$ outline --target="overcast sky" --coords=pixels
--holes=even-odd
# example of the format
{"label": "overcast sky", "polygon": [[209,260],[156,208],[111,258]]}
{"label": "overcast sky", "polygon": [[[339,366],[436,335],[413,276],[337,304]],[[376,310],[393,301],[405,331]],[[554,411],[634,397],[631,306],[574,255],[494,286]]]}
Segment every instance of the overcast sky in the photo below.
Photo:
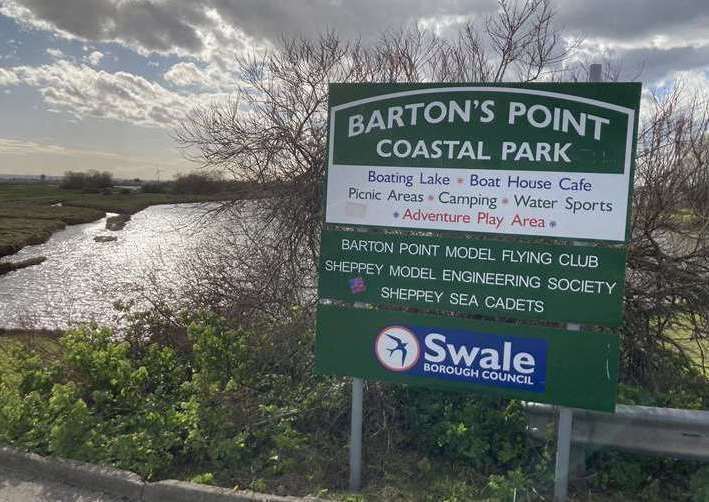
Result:
{"label": "overcast sky", "polygon": [[[417,22],[447,36],[465,21],[482,19],[498,8],[495,0],[20,0],[0,0],[0,174],[59,174],[68,169],[109,169],[120,177],[154,178],[159,174],[164,179],[191,168],[175,149],[169,134],[177,121],[194,105],[225,97],[237,89],[237,70],[232,63],[237,54],[273,45],[284,33],[311,36],[331,27],[347,37],[371,38],[383,30]],[[557,25],[570,35],[583,36],[584,42],[578,55],[598,61],[608,58],[621,62],[625,77],[639,77],[646,89],[665,87],[680,79],[697,92],[709,93],[709,0],[556,0]]]}

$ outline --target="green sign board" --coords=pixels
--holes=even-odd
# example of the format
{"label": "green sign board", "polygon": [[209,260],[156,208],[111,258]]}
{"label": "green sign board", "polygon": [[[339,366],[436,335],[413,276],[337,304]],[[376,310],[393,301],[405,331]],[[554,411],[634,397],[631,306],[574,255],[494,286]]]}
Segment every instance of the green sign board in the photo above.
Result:
{"label": "green sign board", "polygon": [[322,235],[319,274],[319,297],[346,301],[421,307],[425,309],[461,312],[498,317],[615,325],[622,323],[624,280],[626,249],[583,246],[573,247],[487,240],[397,235],[326,230]]}
{"label": "green sign board", "polygon": [[[613,410],[617,374],[618,342],[615,336],[593,332],[573,332],[501,322],[493,324],[472,321],[449,314],[472,314],[499,319],[537,320],[618,326],[622,321],[625,261],[640,91],[637,83],[545,83],[537,84],[330,84],[324,230],[322,234],[319,274],[319,298],[364,305],[368,308],[337,307],[321,302],[318,313],[316,366],[319,372],[435,386],[473,389],[482,392],[582,408]],[[398,308],[419,309],[419,313],[390,310]],[[449,312],[439,317],[420,312]],[[507,236],[505,240],[492,240],[495,234]]]}
{"label": "green sign board", "polygon": [[484,323],[451,317],[347,308],[321,304],[318,309],[318,336],[316,344],[316,372],[444,388],[466,389],[481,393],[603,411],[613,411],[614,407],[618,366],[618,337],[596,332],[567,332],[546,328],[494,323]]}

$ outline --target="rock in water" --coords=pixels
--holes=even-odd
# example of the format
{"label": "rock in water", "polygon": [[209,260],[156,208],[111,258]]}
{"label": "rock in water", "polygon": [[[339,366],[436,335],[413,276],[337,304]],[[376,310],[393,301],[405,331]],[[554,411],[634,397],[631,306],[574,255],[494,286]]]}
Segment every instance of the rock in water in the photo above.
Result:
{"label": "rock in water", "polygon": [[100,242],[100,243],[116,241],[118,237],[112,236],[95,236],[94,239],[95,242]]}
{"label": "rock in water", "polygon": [[16,262],[0,262],[0,275],[2,275],[12,271],[21,269],[40,264],[47,260],[47,258],[43,256],[40,256]]}
{"label": "rock in water", "polygon": [[122,230],[131,218],[131,214],[119,214],[119,215],[108,217],[106,221],[106,229],[110,231],[118,231]]}

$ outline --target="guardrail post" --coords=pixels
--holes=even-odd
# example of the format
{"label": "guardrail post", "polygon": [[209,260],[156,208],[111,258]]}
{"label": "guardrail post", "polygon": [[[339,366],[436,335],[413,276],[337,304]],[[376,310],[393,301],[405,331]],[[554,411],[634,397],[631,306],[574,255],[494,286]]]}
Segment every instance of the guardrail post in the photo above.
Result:
{"label": "guardrail post", "polygon": [[569,473],[570,479],[574,480],[582,478],[586,475],[586,457],[587,453],[586,448],[580,445],[572,443],[570,453],[570,471]]}
{"label": "guardrail post", "polygon": [[350,474],[349,487],[351,491],[359,491],[361,487],[361,469],[362,447],[363,397],[363,380],[359,378],[352,378],[352,385],[351,424],[350,453]]}

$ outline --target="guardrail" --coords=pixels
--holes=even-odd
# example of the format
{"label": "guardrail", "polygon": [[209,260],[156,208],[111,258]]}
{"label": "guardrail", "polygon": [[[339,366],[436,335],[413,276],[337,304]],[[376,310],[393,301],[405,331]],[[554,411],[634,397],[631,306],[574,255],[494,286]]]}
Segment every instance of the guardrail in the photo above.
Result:
{"label": "guardrail", "polygon": [[[709,411],[703,411],[623,405],[617,405],[615,414],[576,409],[573,409],[572,444],[614,448],[639,453],[685,459],[709,461]],[[528,418],[528,431],[531,436],[541,439],[548,439],[551,430],[549,426],[555,423],[559,407],[538,403],[524,402]]]}

